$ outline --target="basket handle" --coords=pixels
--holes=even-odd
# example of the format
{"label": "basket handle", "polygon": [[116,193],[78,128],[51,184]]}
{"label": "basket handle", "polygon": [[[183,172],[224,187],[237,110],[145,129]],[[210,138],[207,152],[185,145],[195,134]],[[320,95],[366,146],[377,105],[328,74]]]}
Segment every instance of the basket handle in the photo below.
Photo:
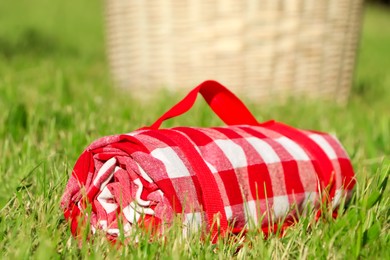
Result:
{"label": "basket handle", "polygon": [[202,83],[195,88],[183,99],[166,112],[156,121],[149,127],[153,129],[158,129],[165,120],[181,115],[188,111],[194,104],[198,93],[202,94],[202,95],[211,108],[218,116],[222,121],[228,125],[239,125],[243,124],[248,125],[257,125],[259,124],[255,118],[241,100],[225,87],[216,81],[209,80]]}

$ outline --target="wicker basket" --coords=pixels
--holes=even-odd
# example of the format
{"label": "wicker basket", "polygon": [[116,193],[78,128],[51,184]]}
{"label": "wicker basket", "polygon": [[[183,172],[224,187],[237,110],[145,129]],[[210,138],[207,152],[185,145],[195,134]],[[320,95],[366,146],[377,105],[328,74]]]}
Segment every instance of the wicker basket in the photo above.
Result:
{"label": "wicker basket", "polygon": [[106,15],[109,60],[112,72],[119,85],[137,93],[151,93],[150,89],[165,87],[170,89],[191,88],[206,79],[215,79],[226,85],[241,96],[253,98],[257,100],[267,98],[283,98],[291,95],[321,97],[325,97],[343,102],[348,96],[351,86],[361,20],[362,0],[177,0],[143,1],[107,0]]}

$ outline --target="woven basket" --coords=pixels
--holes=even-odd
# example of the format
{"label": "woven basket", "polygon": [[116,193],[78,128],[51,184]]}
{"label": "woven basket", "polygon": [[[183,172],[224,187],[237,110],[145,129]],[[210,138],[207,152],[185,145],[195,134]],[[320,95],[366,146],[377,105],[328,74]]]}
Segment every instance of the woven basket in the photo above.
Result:
{"label": "woven basket", "polygon": [[132,92],[145,94],[162,87],[171,89],[190,88],[207,79],[215,79],[226,85],[241,96],[255,99],[284,98],[292,95],[299,96],[324,97],[342,102],[347,99],[351,86],[361,20],[363,0],[288,0],[171,0],[149,1],[106,0],[106,18],[109,61],[114,78],[122,88],[130,88]]}

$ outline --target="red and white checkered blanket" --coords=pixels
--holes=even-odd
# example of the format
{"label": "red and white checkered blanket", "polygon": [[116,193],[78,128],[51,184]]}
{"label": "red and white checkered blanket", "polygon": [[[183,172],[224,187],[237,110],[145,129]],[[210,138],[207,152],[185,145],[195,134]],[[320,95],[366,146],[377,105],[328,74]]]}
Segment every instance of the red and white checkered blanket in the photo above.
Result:
{"label": "red and white checkered blanket", "polygon": [[[158,129],[161,122],[168,118],[182,113],[193,104],[186,97],[187,107],[177,112],[183,102],[179,104],[166,114],[151,127],[142,129],[126,134],[104,137],[94,142],[82,153],[75,166],[61,202],[66,217],[71,220],[71,231],[76,234],[81,217],[86,216],[87,206],[92,206],[88,219],[93,233],[98,229],[105,231],[110,238],[115,238],[122,232],[127,237],[137,225],[151,225],[161,229],[165,225],[171,223],[174,217],[181,214],[185,226],[197,227],[206,226],[212,232],[229,230],[234,232],[253,227],[257,227],[265,230],[289,216],[295,217],[309,205],[318,207],[320,194],[326,189],[330,199],[331,207],[337,208],[342,197],[347,195],[354,185],[354,173],[348,156],[337,139],[330,135],[317,132],[298,130],[278,122],[270,121],[265,123],[237,124],[229,122],[230,126],[209,128],[181,127],[166,129]],[[201,92],[214,110],[226,122],[226,114],[222,115],[214,102],[221,91],[221,86],[217,82],[207,81],[191,93]],[[202,89],[215,89],[209,86],[217,86],[218,91],[207,97]],[[245,114],[239,113],[247,122],[250,117]],[[235,108],[241,106],[234,99]],[[218,218],[218,226],[213,224]]]}

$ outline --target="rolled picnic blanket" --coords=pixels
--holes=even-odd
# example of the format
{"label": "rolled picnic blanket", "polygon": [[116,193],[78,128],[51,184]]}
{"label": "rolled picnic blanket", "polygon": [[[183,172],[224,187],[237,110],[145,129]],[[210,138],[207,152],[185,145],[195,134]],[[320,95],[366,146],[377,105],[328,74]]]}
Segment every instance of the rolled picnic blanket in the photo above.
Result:
{"label": "rolled picnic blanket", "polygon": [[[76,163],[62,198],[61,204],[65,217],[70,221],[72,234],[77,235],[86,221],[90,222],[91,233],[101,230],[114,240],[120,235],[128,236],[140,226],[152,227],[159,233],[180,214],[184,227],[198,228],[205,227],[214,238],[219,235],[238,232],[254,227],[266,232],[273,231],[275,224],[292,224],[307,206],[320,208],[321,198],[327,197],[331,209],[336,209],[342,198],[349,195],[355,183],[353,169],[347,154],[337,139],[329,134],[313,131],[300,130],[276,121],[259,123],[240,100],[222,85],[214,81],[206,81],[193,90],[152,125],[129,133],[109,136],[98,139],[86,148]],[[167,129],[159,129],[164,120],[183,114],[192,107],[199,92],[214,111],[228,126],[206,128],[194,127],[178,127]]]}

